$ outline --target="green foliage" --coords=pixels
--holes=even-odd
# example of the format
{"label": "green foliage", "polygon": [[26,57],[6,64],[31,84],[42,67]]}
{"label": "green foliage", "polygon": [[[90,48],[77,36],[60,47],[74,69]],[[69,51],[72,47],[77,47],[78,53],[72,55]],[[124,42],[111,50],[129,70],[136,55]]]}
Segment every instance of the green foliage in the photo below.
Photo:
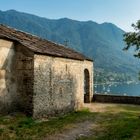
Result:
{"label": "green foliage", "polygon": [[[135,140],[139,140],[140,136],[140,117],[139,119],[140,111],[140,106],[128,105],[111,105],[113,106],[103,107],[103,110],[107,110],[104,112],[91,112],[87,109],[82,110],[84,111],[73,112],[69,114],[62,116],[50,119],[45,121],[35,120],[22,114],[15,114],[11,116],[10,115],[6,116],[0,116],[0,140],[39,140],[46,139],[48,135],[53,135],[56,133],[62,133],[66,130],[75,128],[79,122],[80,123],[87,121],[89,121],[94,124],[93,125],[93,130],[92,130],[90,135],[88,136],[82,137],[78,139],[83,140]],[[93,105],[93,110],[94,108],[94,103]]]}
{"label": "green foliage", "polygon": [[129,106],[125,105],[125,106],[118,105],[114,108],[115,107],[108,108],[108,111],[104,113],[99,114],[100,118],[101,117],[97,124],[98,125],[100,125],[94,130],[93,131],[93,135],[88,137],[83,137],[76,140],[139,140],[140,136],[140,120],[139,116],[140,112],[140,107],[138,106]]}
{"label": "green foliage", "polygon": [[43,121],[35,120],[22,114],[16,114],[13,116],[1,116],[0,119],[0,127],[3,126],[3,128],[0,128],[0,140],[38,140],[42,139],[48,135],[54,134],[55,132],[59,132],[68,127],[72,127],[75,123],[82,122],[86,120],[93,120],[95,115],[89,112],[88,109],[84,109],[83,111],[73,112],[69,114],[62,116],[50,119],[50,120]]}
{"label": "green foliage", "polygon": [[136,48],[135,51],[136,49],[136,53],[137,54],[133,55],[140,58],[140,20],[139,20],[135,23],[137,24],[132,24],[133,29],[134,27],[134,32],[129,32],[124,34],[124,41],[126,42],[127,46],[127,47],[123,49],[126,50],[127,50],[132,46]]}

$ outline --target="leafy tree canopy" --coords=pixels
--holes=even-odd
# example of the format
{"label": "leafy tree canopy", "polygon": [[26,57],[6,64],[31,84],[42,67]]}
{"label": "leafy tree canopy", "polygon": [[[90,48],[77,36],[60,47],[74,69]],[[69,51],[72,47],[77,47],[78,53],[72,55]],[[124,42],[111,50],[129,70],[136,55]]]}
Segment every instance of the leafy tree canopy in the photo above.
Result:
{"label": "leafy tree canopy", "polygon": [[134,47],[136,48],[135,52],[136,50],[136,54],[134,54],[134,56],[140,58],[140,20],[139,20],[135,23],[137,24],[132,24],[133,29],[134,27],[134,32],[129,32],[124,34],[124,41],[125,41],[127,45],[124,49],[124,50],[128,50],[129,48],[133,46]]}

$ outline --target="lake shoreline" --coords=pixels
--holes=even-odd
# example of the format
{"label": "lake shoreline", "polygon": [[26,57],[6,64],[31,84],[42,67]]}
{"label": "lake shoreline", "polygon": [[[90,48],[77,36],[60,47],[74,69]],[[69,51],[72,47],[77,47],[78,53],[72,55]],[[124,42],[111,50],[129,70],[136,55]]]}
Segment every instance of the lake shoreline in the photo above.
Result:
{"label": "lake shoreline", "polygon": [[131,96],[140,96],[140,91],[139,93],[140,89],[140,82],[138,82],[126,81],[128,82],[116,84],[116,81],[115,84],[110,83],[108,84],[102,84],[94,85],[94,89],[95,93],[94,91],[95,94],[100,93],[98,94],[110,95],[108,94],[113,95],[117,95],[128,96],[126,95]]}

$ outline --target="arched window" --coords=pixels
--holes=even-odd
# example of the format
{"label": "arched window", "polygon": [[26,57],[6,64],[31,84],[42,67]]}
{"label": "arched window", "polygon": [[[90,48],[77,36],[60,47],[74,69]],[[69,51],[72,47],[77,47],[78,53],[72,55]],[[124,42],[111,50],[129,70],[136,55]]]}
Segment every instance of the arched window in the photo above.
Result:
{"label": "arched window", "polygon": [[88,69],[85,69],[84,72],[84,103],[89,103],[90,101],[90,77]]}

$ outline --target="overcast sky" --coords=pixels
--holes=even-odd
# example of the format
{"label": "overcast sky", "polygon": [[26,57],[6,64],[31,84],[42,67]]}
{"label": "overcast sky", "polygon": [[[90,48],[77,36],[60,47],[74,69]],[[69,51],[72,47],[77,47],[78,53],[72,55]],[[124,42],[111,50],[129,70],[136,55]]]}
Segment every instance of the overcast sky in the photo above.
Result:
{"label": "overcast sky", "polygon": [[140,0],[0,0],[0,10],[4,11],[7,10],[14,9],[23,12],[25,12],[52,19],[56,19],[65,17],[77,20],[84,21],[91,20],[100,23],[106,22],[110,22],[115,24],[121,28],[126,31],[128,31],[132,30],[131,25],[131,24],[136,22],[140,17]]}

